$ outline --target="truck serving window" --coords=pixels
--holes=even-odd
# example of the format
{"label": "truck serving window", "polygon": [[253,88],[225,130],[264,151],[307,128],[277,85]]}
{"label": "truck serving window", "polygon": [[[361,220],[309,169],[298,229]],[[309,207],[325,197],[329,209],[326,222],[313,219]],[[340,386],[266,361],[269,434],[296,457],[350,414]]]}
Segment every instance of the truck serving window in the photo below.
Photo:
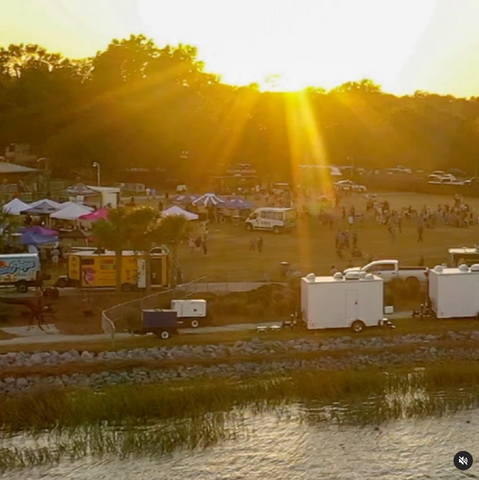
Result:
{"label": "truck serving window", "polygon": [[94,265],[96,260],[87,258],[86,259],[82,259],[81,262],[82,266],[85,265],[85,266],[90,265]]}

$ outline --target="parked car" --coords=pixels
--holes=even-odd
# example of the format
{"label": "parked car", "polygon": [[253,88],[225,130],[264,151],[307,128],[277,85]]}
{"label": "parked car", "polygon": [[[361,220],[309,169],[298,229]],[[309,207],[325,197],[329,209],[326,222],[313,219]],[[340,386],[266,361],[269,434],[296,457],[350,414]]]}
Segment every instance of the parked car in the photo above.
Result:
{"label": "parked car", "polygon": [[365,193],[367,190],[365,186],[357,184],[354,182],[350,180],[342,180],[340,181],[339,181],[334,184],[336,189],[340,191],[347,192],[352,192]]}
{"label": "parked car", "polygon": [[428,268],[426,267],[414,267],[416,266],[399,267],[399,260],[380,260],[378,261],[374,261],[362,267],[355,267],[346,269],[343,273],[359,272],[372,273],[380,277],[387,283],[397,278],[405,281],[410,285],[414,287],[419,287],[421,284],[426,283]]}

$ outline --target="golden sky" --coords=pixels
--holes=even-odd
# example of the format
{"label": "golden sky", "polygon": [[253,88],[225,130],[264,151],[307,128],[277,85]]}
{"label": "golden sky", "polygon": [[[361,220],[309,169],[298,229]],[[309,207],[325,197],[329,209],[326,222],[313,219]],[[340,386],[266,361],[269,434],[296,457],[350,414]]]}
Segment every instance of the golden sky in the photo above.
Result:
{"label": "golden sky", "polygon": [[270,75],[279,75],[278,88],[295,89],[311,85],[330,88],[346,81],[370,78],[382,85],[385,90],[400,93],[413,92],[418,89],[464,96],[479,95],[479,26],[479,0],[0,0],[0,45],[5,46],[11,43],[38,43],[50,49],[74,57],[89,56],[106,47],[112,38],[122,38],[134,33],[143,33],[155,39],[158,45],[184,43],[196,45],[207,70],[220,74],[225,82],[236,84],[261,83]]}

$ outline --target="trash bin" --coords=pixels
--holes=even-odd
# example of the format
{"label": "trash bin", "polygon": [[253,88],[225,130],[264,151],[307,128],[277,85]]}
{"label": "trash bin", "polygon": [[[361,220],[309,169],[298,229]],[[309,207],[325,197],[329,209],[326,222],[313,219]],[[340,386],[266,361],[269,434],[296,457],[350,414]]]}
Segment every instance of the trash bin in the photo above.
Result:
{"label": "trash bin", "polygon": [[280,272],[281,276],[285,277],[290,268],[290,262],[289,262],[284,261],[280,263]]}

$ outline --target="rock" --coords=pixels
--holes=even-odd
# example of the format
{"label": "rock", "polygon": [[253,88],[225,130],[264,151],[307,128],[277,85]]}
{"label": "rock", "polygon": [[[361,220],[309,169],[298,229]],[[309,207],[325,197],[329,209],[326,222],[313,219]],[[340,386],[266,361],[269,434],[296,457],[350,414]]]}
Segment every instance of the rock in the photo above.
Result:
{"label": "rock", "polygon": [[94,354],[91,353],[87,351],[83,351],[81,355],[81,359],[84,361],[92,361],[94,358]]}
{"label": "rock", "polygon": [[28,380],[25,378],[21,377],[16,380],[16,384],[17,388],[24,388],[28,386],[29,384]]}
{"label": "rock", "polygon": [[39,364],[43,363],[44,359],[42,355],[40,353],[36,353],[30,356],[30,362],[34,364]]}

